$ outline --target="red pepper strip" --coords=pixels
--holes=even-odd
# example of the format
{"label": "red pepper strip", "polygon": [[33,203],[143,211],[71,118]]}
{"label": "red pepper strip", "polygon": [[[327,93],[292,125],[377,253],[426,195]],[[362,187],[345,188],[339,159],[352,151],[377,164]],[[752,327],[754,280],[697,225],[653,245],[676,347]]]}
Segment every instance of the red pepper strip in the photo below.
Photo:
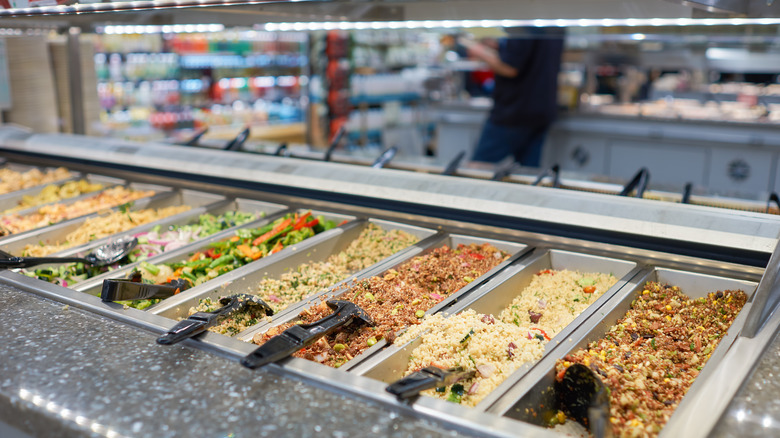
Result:
{"label": "red pepper strip", "polygon": [[209,248],[206,252],[205,250],[205,255],[210,258],[215,259],[219,258],[222,255],[214,252],[214,248]]}
{"label": "red pepper strip", "polygon": [[345,220],[341,222],[338,226],[341,226],[349,222],[348,221],[348,220],[345,219]]}
{"label": "red pepper strip", "polygon": [[530,329],[534,330],[538,330],[548,342],[551,339],[545,331],[539,328],[533,327]]}
{"label": "red pepper strip", "polygon": [[269,255],[281,251],[284,247],[280,240],[269,252]]}
{"label": "red pepper strip", "polygon": [[319,224],[319,219],[316,219],[316,218],[308,222],[303,225],[303,228],[312,228],[318,224]]}
{"label": "red pepper strip", "polygon": [[293,229],[294,231],[299,230],[303,228],[310,228],[318,224],[319,220],[315,218],[315,219],[312,220],[308,222],[301,222],[295,225]]}
{"label": "red pepper strip", "polygon": [[277,225],[270,231],[259,237],[251,243],[256,246],[270,239],[281,232],[291,224],[293,220],[292,218],[288,218]]}
{"label": "red pepper strip", "polygon": [[543,270],[537,273],[537,275],[541,275],[546,274],[554,275],[554,272],[552,270],[548,269],[544,270]]}
{"label": "red pepper strip", "polygon": [[477,253],[469,253],[469,256],[478,260],[482,260],[485,259],[485,256]]}
{"label": "red pepper strip", "polygon": [[311,210],[298,218],[295,222],[293,229],[296,230],[300,229],[307,220],[311,215]]}

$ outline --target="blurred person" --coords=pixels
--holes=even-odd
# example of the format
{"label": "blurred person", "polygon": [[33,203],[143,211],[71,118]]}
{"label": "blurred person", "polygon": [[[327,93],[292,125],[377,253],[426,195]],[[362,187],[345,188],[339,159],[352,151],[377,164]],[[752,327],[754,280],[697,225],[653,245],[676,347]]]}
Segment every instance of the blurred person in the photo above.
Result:
{"label": "blurred person", "polygon": [[469,55],[485,62],[495,74],[495,86],[492,94],[494,103],[473,156],[472,161],[497,163],[509,156],[525,166],[538,167],[541,160],[541,152],[548,129],[556,117],[558,77],[564,42],[564,30],[556,28],[515,28],[506,30],[509,36],[493,42],[480,43],[464,38],[459,38],[459,42],[468,49]]}

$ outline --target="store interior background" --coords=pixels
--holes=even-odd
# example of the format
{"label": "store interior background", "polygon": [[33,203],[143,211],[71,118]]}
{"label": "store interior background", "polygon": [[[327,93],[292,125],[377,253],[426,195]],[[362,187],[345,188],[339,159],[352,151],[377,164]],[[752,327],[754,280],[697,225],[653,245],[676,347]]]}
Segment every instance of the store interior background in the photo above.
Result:
{"label": "store interior background", "polygon": [[[389,167],[428,171],[442,168],[465,151],[464,168],[480,168],[468,161],[490,108],[489,85],[480,88],[470,81],[486,66],[460,55],[447,43],[450,37],[501,37],[508,20],[369,21],[376,11],[343,21],[283,21],[258,15],[235,19],[236,12],[187,15],[168,11],[126,17],[96,16],[77,24],[37,19],[10,19],[1,24],[0,39],[6,51],[11,94],[1,120],[26,126],[38,133],[73,133],[146,142],[185,143],[206,129],[196,146],[222,148],[248,128],[250,134],[241,151],[307,157],[320,155],[342,125],[347,131],[337,151],[341,160],[369,164],[392,145],[399,150]],[[764,202],[780,189],[778,124],[780,120],[780,26],[777,19],[726,18],[724,14],[700,14],[691,19],[526,19],[528,25],[566,27],[566,46],[558,81],[560,117],[547,136],[541,169],[512,169],[515,173],[533,175],[559,164],[563,177],[584,182],[626,184],[642,167],[650,171],[649,187],[657,191],[744,199]],[[779,211],[774,202],[766,208]]]}

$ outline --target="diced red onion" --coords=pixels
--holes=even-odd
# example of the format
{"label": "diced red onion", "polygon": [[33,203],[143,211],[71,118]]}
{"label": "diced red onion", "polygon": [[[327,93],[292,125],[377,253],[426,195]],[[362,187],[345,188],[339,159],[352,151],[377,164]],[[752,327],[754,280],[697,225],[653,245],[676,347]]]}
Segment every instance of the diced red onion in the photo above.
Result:
{"label": "diced red onion", "polygon": [[541,310],[542,309],[546,308],[547,302],[545,300],[541,299],[539,300],[538,301],[538,306]]}
{"label": "diced red onion", "polygon": [[479,383],[478,381],[477,381],[473,383],[469,389],[468,392],[469,395],[472,395],[476,393],[478,389]]}
{"label": "diced red onion", "polygon": [[432,293],[430,294],[431,298],[438,300],[442,300],[444,298],[443,296],[436,293]]}
{"label": "diced red onion", "polygon": [[495,366],[491,364],[483,364],[476,367],[481,376],[488,378],[492,376],[494,374],[495,370]]}

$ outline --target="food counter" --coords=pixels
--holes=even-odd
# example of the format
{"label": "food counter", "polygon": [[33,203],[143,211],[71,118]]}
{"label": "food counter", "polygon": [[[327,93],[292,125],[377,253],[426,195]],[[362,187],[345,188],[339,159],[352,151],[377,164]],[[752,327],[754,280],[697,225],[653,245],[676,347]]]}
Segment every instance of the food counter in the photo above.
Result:
{"label": "food counter", "polygon": [[[118,277],[130,270],[188,257],[226,241],[242,242],[247,235],[260,252],[268,230],[292,214],[333,223],[284,248],[275,248],[236,266],[193,284],[189,289],[143,310],[94,297],[97,277],[64,287],[9,270],[0,273],[4,345],[10,346],[0,363],[4,377],[0,385],[1,420],[18,431],[40,435],[60,431],[71,436],[282,435],[306,436],[318,434],[349,436],[371,433],[388,436],[561,436],[541,424],[551,419],[532,397],[554,370],[557,359],[603,335],[651,280],[678,286],[693,299],[716,297],[717,291],[741,289],[748,300],[729,329],[716,336],[720,344],[690,347],[703,358],[690,390],[661,431],[661,436],[760,435],[779,420],[773,406],[758,402],[773,393],[755,390],[757,384],[770,385],[777,347],[772,343],[780,323],[776,280],[780,221],[774,215],[671,203],[337,163],[60,135],[3,135],[2,156],[15,165],[62,166],[86,174],[98,174],[171,192],[165,197],[207,212],[227,202],[264,212],[265,217],[232,226],[111,273]],[[361,304],[369,313],[386,299],[382,288],[400,278],[424,288],[445,280],[406,273],[424,270],[431,258],[454,257],[453,285],[384,307],[398,322],[478,312],[486,326],[533,278],[567,269],[577,271],[574,299],[591,303],[556,334],[532,327],[521,343],[534,345],[540,357],[516,365],[498,387],[472,408],[426,396],[401,402],[384,389],[399,376],[384,370],[410,355],[388,335],[374,337],[346,362],[331,362],[319,351],[252,369],[243,366],[262,334],[311,311],[327,296]],[[158,345],[154,339],[172,328],[200,299],[246,291],[248,285],[343,251],[368,224],[413,235],[417,241],[335,283],[326,293],[314,294],[232,336],[208,332],[177,345]],[[337,335],[319,347],[330,354],[351,352],[351,335]],[[159,223],[194,223],[193,212],[123,231],[139,235]],[[553,305],[545,300],[528,312],[532,324],[543,323]],[[0,250],[13,253],[28,232],[0,239]],[[591,273],[614,274],[609,286],[600,286]],[[456,338],[463,345],[480,337],[481,329]],[[454,384],[446,395],[458,401],[464,388]],[[521,342],[500,347],[512,359]],[[484,364],[474,364],[483,377],[492,373]],[[207,263],[217,268],[227,262],[221,256]],[[67,226],[84,222],[85,216],[63,221]],[[495,263],[480,268],[476,262],[495,257]],[[106,240],[96,239],[78,249],[83,251]],[[632,341],[652,343],[643,335]],[[47,228],[30,231],[45,236]],[[531,408],[543,414],[533,418]]]}

